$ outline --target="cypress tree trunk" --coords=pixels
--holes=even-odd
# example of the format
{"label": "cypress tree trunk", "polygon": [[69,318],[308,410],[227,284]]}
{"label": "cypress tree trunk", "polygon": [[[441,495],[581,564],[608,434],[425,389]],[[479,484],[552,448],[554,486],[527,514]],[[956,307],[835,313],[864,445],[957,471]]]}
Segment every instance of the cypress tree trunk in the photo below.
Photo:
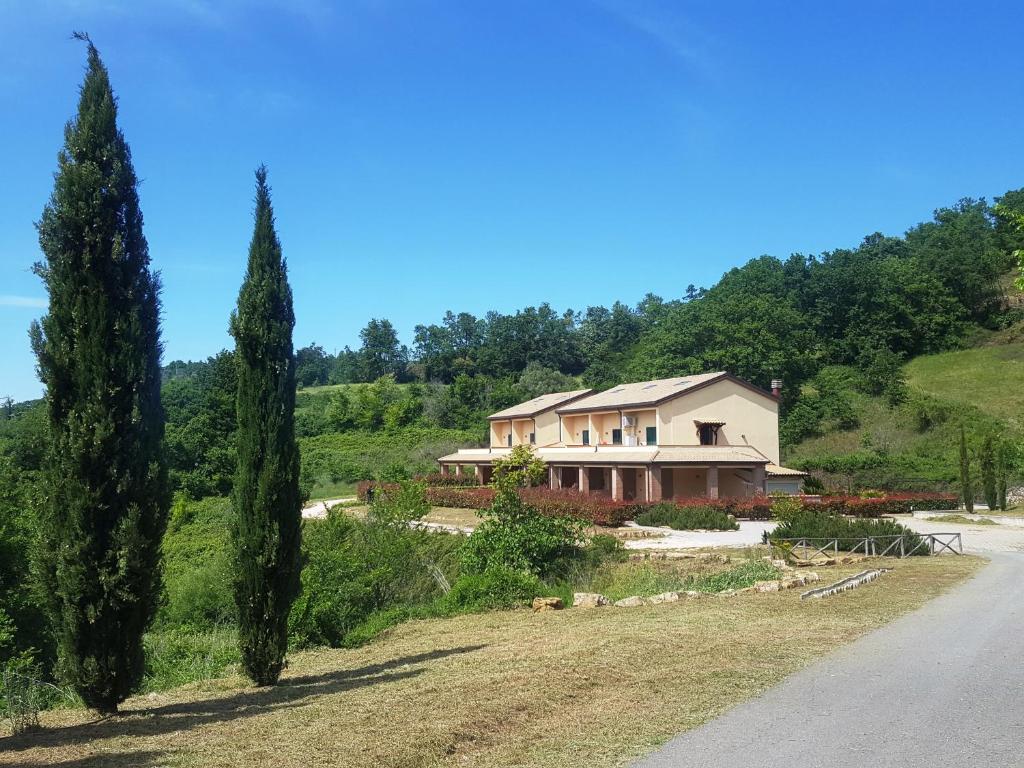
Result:
{"label": "cypress tree trunk", "polygon": [[255,224],[246,276],[240,292],[237,311],[231,317],[231,332],[235,339],[238,370],[237,412],[238,426],[238,464],[233,493],[236,518],[233,538],[235,549],[235,595],[239,613],[240,645],[245,672],[259,685],[274,685],[283,667],[287,643],[288,614],[300,587],[301,497],[299,487],[299,454],[294,434],[295,368],[292,346],[294,319],[291,293],[275,227],[265,167],[257,169]]}
{"label": "cypress tree trunk", "polygon": [[961,494],[963,499],[966,512],[970,513],[973,512],[973,500],[974,494],[973,485],[970,473],[969,458],[964,427],[961,424],[960,437],[960,466]]}
{"label": "cypress tree trunk", "polygon": [[989,435],[984,439],[979,460],[984,498],[990,511],[998,508],[997,483],[993,437]]}
{"label": "cypress tree trunk", "polygon": [[35,267],[50,293],[48,312],[31,331],[40,377],[46,388],[49,436],[42,550],[37,566],[46,584],[54,621],[61,677],[91,707],[108,714],[136,688],[144,671],[142,635],[155,613],[160,587],[160,549],[169,503],[167,473],[162,450],[164,419],[160,398],[159,279],[152,274],[130,151],[116,123],[117,107],[104,64],[87,36],[75,35],[88,43],[88,70],[81,90],[77,117],[66,126],[53,192],[37,227],[45,260]]}

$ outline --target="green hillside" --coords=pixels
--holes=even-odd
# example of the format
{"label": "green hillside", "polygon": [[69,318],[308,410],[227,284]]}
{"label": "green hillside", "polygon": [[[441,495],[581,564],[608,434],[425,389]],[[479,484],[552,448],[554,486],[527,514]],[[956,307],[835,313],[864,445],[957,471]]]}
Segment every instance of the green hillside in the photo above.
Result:
{"label": "green hillside", "polygon": [[919,357],[910,362],[905,369],[908,384],[916,389],[956,403],[970,405],[1006,422],[1015,429],[1024,429],[1024,342],[1019,341],[1003,344],[995,343],[975,348]]}
{"label": "green hillside", "polygon": [[[784,447],[784,463],[810,471],[831,489],[870,487],[913,490],[957,489],[959,481],[959,429],[963,423],[973,452],[987,434],[1000,435],[1015,443],[1024,438],[1024,344],[1017,329],[991,336],[976,348],[917,357],[902,368],[907,385],[901,399],[866,394],[863,376],[852,369],[832,368],[805,387],[796,407],[811,406],[820,422],[820,429]],[[1013,470],[1015,481],[1023,476],[1020,465]]]}

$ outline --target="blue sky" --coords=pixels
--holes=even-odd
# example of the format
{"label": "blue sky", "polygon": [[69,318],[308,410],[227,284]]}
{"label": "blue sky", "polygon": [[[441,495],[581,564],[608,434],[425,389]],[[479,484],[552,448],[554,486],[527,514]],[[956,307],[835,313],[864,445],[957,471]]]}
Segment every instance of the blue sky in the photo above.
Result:
{"label": "blue sky", "polygon": [[262,0],[1,0],[0,143],[6,151],[0,198],[0,394],[21,399],[40,395],[26,330],[46,296],[29,268],[39,257],[34,223],[48,197],[64,123],[73,113],[86,52],[68,33],[87,29],[102,53],[120,100],[120,123],[132,147],[153,263],[163,274],[165,359],[199,359],[228,346],[227,321],[242,277],[251,227],[253,168],[267,163],[297,307],[296,346],[316,341],[330,351],[358,343],[358,331],[370,317],[389,317],[409,343],[415,323],[437,321],[446,310],[507,311],[548,300],[558,309],[636,300],[649,291],[676,298],[688,284],[710,285],[727,269],[765,252],[778,256],[854,245],[870,231],[896,234],[963,196],[992,197],[1024,185],[1024,67],[1019,56],[1024,7],[1013,2],[678,2],[599,0],[464,2],[457,0]]}

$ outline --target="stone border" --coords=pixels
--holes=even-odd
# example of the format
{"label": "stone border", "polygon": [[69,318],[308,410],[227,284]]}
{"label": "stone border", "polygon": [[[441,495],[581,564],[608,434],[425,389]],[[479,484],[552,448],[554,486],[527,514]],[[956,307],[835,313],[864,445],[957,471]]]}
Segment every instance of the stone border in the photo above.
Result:
{"label": "stone border", "polygon": [[834,595],[842,592],[851,590],[874,580],[891,569],[870,569],[844,578],[829,585],[807,591],[801,594],[801,600],[811,598],[820,598]]}

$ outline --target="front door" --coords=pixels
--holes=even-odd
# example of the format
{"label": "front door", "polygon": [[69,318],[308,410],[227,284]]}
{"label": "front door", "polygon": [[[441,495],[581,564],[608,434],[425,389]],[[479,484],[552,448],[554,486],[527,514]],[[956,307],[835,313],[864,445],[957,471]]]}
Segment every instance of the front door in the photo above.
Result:
{"label": "front door", "polygon": [[634,468],[625,468],[623,471],[623,500],[632,500],[636,499],[637,481],[637,470]]}

